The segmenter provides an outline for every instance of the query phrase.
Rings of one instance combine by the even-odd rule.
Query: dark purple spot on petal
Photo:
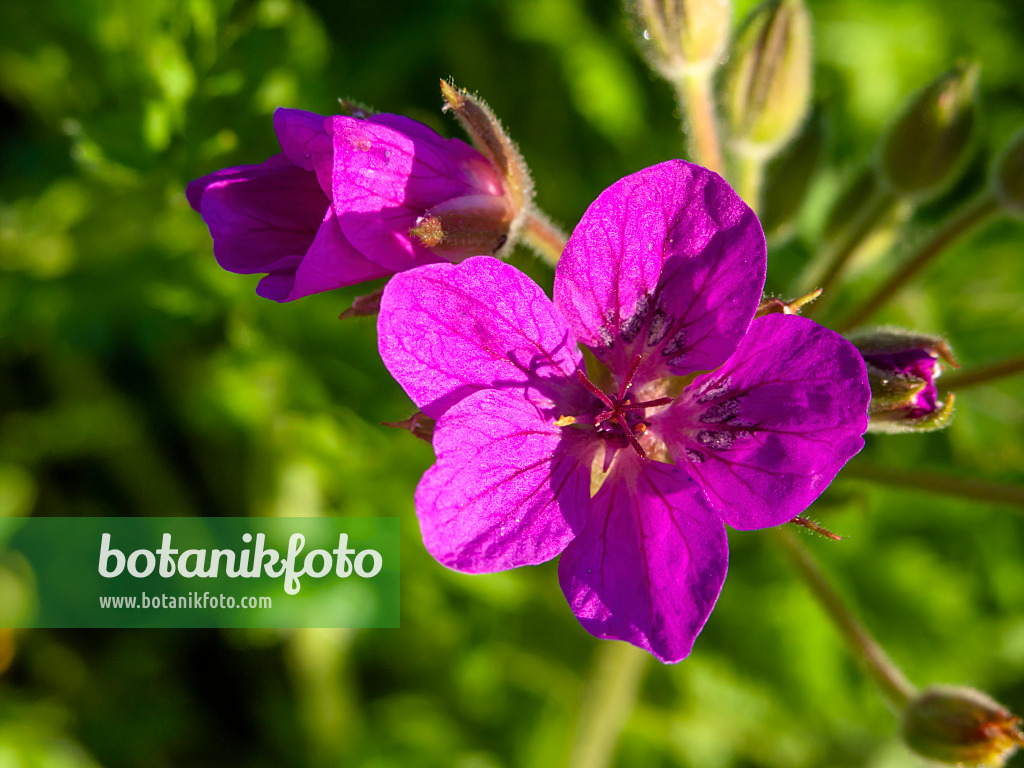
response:
[[[699,421],[703,423],[720,423],[731,419],[739,413],[739,401],[736,397],[731,399],[724,401],[710,407],[699,417]]]
[[[648,338],[647,342],[648,346],[654,346],[660,343],[670,328],[673,321],[672,317],[668,315],[662,307],[658,305],[653,312],[648,330]]]
[[[697,435],[698,441],[703,445],[712,450],[718,451],[732,448],[734,441],[734,437],[733,433],[726,431],[721,431],[701,430]]]
[[[630,343],[634,341],[645,321],[650,307],[650,294],[645,294],[638,300],[634,314],[621,324],[619,334],[626,343]]]
[[[704,404],[724,396],[729,392],[732,385],[732,380],[728,377],[710,380],[703,384],[697,393],[696,400],[699,404]]]
[[[686,455],[689,460],[693,463],[698,464],[703,463],[705,459],[703,454],[698,451],[691,449],[686,449]]]
[[[686,349],[687,335],[687,331],[685,328],[679,330],[665,346],[662,350],[662,355],[667,357],[671,355],[675,355]]]

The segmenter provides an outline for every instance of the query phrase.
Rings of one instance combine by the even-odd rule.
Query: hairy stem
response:
[[[855,617],[821,571],[815,560],[793,532],[780,526],[774,531],[784,550],[811,591],[828,614],[889,702],[897,711],[901,711],[916,693],[916,689],[888,656],[879,644]]]
[[[883,484],[910,488],[938,494],[963,498],[977,502],[984,501],[1024,508],[1024,488],[991,481],[958,477],[942,473],[879,465],[855,461],[845,467],[842,476],[846,478],[858,478]]]
[[[585,691],[571,756],[569,763],[570,768],[604,768],[611,764],[620,735],[633,710],[648,655],[634,646],[621,642],[607,641],[598,648],[596,667]]]
[[[738,165],[738,179],[736,188],[742,199],[754,210],[755,214],[760,214],[762,205],[762,191],[764,176],[765,160],[755,155],[739,153],[735,155]]]
[[[724,167],[712,82],[713,66],[700,66],[688,70],[679,76],[675,83],[678,103],[683,116],[689,155],[694,162],[720,174],[724,173]]]
[[[548,216],[536,208],[532,208],[525,219],[521,236],[524,243],[534,250],[537,256],[552,266],[557,265],[568,239],[563,231],[552,222]]]
[[[996,380],[1024,372],[1024,354],[969,371],[957,371],[943,376],[940,382],[940,389],[943,393],[949,391],[960,391],[972,387],[990,383]]]
[[[959,210],[919,245],[888,280],[858,309],[839,325],[839,330],[848,330],[863,323],[881,308],[911,280],[915,277],[937,256],[956,241],[982,224],[992,220],[1002,210],[992,195],[986,194]]]
[[[808,316],[820,313],[821,308],[830,297],[830,292],[851,257],[875,229],[883,218],[891,211],[897,201],[889,194],[877,191],[860,213],[838,236],[828,248],[823,259],[825,270],[820,280],[814,280],[813,275],[805,274],[799,282],[805,290],[812,287],[811,282],[823,291],[821,298],[803,313]]]

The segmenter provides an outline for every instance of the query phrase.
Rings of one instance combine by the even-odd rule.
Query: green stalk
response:
[[[840,631],[844,638],[887,700],[897,711],[901,711],[916,694],[915,688],[878,643],[855,617],[823,574],[810,553],[790,530],[779,526],[774,532],[783,549],[804,581]]]
[[[675,84],[678,103],[683,117],[689,155],[694,162],[720,174],[724,173],[724,164],[718,129],[718,122],[712,83],[713,66],[709,62],[701,65],[693,65],[680,75]]]
[[[946,221],[916,248],[912,254],[896,271],[863,305],[838,326],[842,332],[859,326],[881,308],[912,279],[918,275],[932,260],[959,239],[979,226],[992,220],[1002,211],[992,194],[987,194],[966,205]]]
[[[538,257],[553,267],[558,263],[567,242],[567,237],[557,226],[553,224],[549,217],[538,209],[532,208],[528,213],[524,221],[521,235],[522,241],[532,249]]]
[[[574,743],[569,763],[570,768],[605,768],[612,763],[619,737],[635,706],[638,691],[648,657],[647,653],[625,642],[605,641],[598,649],[596,667],[585,691]]]
[[[803,314],[808,316],[819,314],[824,302],[828,300],[831,291],[849,260],[896,204],[896,198],[886,192],[876,192],[856,218],[840,234],[827,251],[823,260],[826,265],[825,271],[821,279],[815,282],[815,286],[810,285],[813,279],[811,275],[804,275],[799,282],[805,289],[816,286],[822,290],[822,297]]]
[[[968,388],[990,383],[996,380],[1024,372],[1024,354],[986,366],[966,371],[955,371],[942,377],[939,386],[941,392],[956,391],[958,392]]]
[[[984,501],[1024,508],[1024,488],[990,481],[958,477],[942,473],[879,465],[867,464],[862,461],[855,461],[847,465],[843,471],[843,477],[867,480],[883,484],[915,489],[937,494],[958,497],[977,502]]]
[[[754,210],[755,214],[761,215],[762,201],[762,193],[765,167],[766,163],[764,158],[751,153],[737,152],[735,156],[738,167],[737,191],[742,199]]]

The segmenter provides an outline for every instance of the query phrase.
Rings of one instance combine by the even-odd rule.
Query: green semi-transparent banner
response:
[[[399,627],[399,518],[61,518],[29,517],[0,519],[0,626],[66,628],[187,628],[210,627],[257,628],[337,627]]]

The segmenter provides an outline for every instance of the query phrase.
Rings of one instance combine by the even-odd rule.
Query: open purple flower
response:
[[[384,291],[379,322],[380,351],[387,367],[426,415],[437,419],[433,443],[438,458],[417,488],[416,507],[426,548],[444,565],[465,572],[491,572],[545,561],[559,555],[560,584],[577,618],[592,635],[629,641],[669,663],[686,657],[717,600],[727,569],[726,523],[742,530],[777,525],[798,516],[863,444],[869,394],[863,361],[855,348],[836,334],[798,315],[770,315],[754,320],[767,268],[764,237],[754,214],[718,175],[682,161],[669,161],[624,178],[603,192],[583,215],[556,269],[553,303],[524,274],[489,257],[427,266],[396,276]],[[599,362],[587,372],[579,344],[589,348]]]
[[[282,151],[261,164],[226,168],[190,182],[186,192],[190,205],[202,215],[214,240],[214,255],[223,268],[238,273],[267,273],[256,288],[259,295],[281,302],[389,275],[420,265],[496,251],[504,244],[514,213],[504,195],[503,183],[490,163],[477,151],[458,139],[445,139],[416,121],[398,115],[380,114],[367,117],[323,116],[298,110],[278,109],[273,122]],[[449,221],[462,237],[441,242],[434,230]]]

